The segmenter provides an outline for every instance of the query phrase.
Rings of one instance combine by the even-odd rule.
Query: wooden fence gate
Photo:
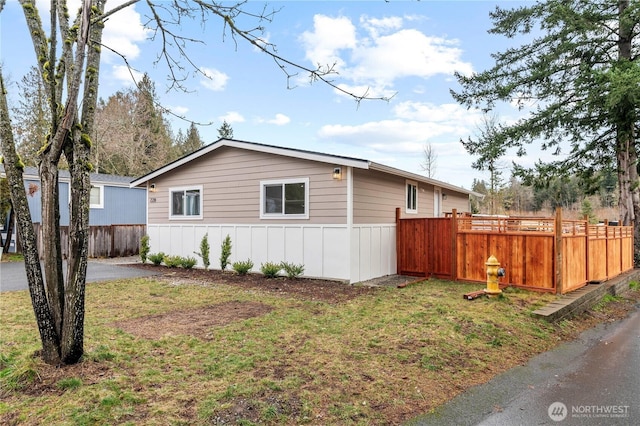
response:
[[[455,247],[451,218],[424,218],[422,219],[407,219],[397,220],[397,249],[398,273],[402,274],[427,277],[432,276],[445,279],[453,279],[455,260],[454,255]]]

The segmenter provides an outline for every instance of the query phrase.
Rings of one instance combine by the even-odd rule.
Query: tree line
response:
[[[181,128],[174,132],[169,121],[169,112],[161,106],[155,88],[155,84],[146,73],[135,87],[119,91],[111,95],[106,99],[99,98],[95,114],[95,125],[91,135],[92,149],[89,158],[94,172],[126,176],[140,176],[150,172],[176,159],[202,148],[208,141],[202,139],[197,125],[191,121],[185,131]],[[19,97],[11,108],[13,113],[17,152],[26,166],[38,166],[40,150],[49,136],[50,122],[50,105],[47,101],[45,88],[37,68],[33,67],[17,84]],[[222,138],[233,138],[233,129],[225,120],[218,129],[218,136]],[[65,163],[62,168],[69,167]]]

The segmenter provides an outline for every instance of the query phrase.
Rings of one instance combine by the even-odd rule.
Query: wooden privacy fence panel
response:
[[[399,274],[428,277],[429,276],[451,279],[453,270],[452,226],[449,218],[433,218],[428,220],[422,219],[405,219],[398,221],[396,230],[397,238],[397,258],[402,260],[397,267]]]
[[[481,231],[469,231],[465,232],[458,232],[456,237],[457,253],[457,279],[467,281],[477,281],[486,282],[486,260],[492,255],[496,256],[507,274],[506,280],[511,283],[516,283],[521,286],[550,291],[554,288],[553,236],[532,234],[527,235],[512,233],[493,234]],[[537,253],[550,253],[546,256],[538,256]]]
[[[397,233],[397,255],[398,273],[419,276],[430,276],[467,281],[486,282],[486,260],[493,254],[507,272],[503,281],[515,286],[542,291],[567,293],[581,287],[592,281],[601,281],[612,278],[633,268],[633,227],[591,225],[585,220],[563,220],[559,208],[555,218],[472,216],[458,216],[455,211],[446,218],[400,219],[399,209],[396,211]]]
[[[89,229],[89,240],[88,245],[89,252],[88,256],[92,258],[109,257],[120,257],[137,255],[139,252],[139,242],[141,238],[146,232],[146,226],[137,224],[133,225],[123,225],[91,226]],[[68,226],[61,226],[60,231],[63,256],[68,258]],[[34,223],[34,227],[37,237],[38,248],[42,247],[42,234],[39,223]]]

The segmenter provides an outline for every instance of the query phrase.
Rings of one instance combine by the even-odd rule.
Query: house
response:
[[[207,233],[211,251],[211,265],[216,266],[222,241],[228,234],[232,242],[231,262],[251,259],[257,272],[262,263],[283,261],[304,265],[305,276],[335,279],[352,283],[396,273],[396,208],[401,208],[401,215],[407,217],[437,217],[450,210],[470,211],[469,190],[366,160],[228,139],[221,139],[133,181],[131,187],[142,187],[148,190],[147,227],[152,253],[162,252],[173,255],[190,256],[198,250],[202,237]]]
[[[91,257],[112,256],[114,251],[121,255],[138,248],[139,234],[144,235],[144,228],[146,220],[146,191],[142,188],[130,188],[131,177],[94,173],[90,173],[91,186],[89,220],[93,235],[90,250]],[[23,178],[32,220],[36,224],[41,223],[41,205],[40,180],[37,167],[24,167]],[[59,170],[59,177],[60,223],[64,237],[65,228],[69,225],[69,211],[68,207],[70,200],[70,173],[66,170]],[[132,240],[129,244],[131,248],[121,249],[111,241],[105,241],[113,236],[113,231],[105,231],[105,227],[131,228],[132,226],[136,228],[128,229],[126,233],[135,233],[134,237],[119,237],[123,240]],[[4,167],[0,164],[0,177],[5,177]],[[15,242],[15,226],[13,240]],[[66,250],[65,243],[62,250]]]

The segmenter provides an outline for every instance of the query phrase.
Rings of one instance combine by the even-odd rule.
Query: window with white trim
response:
[[[203,190],[202,186],[196,186],[192,187],[169,188],[170,198],[170,219],[202,219],[202,194]]]
[[[309,215],[309,178],[300,178],[298,179],[288,179],[264,181],[260,181],[260,218],[267,219],[308,219]]]
[[[91,185],[90,194],[90,208],[97,208],[101,209],[104,208],[104,186],[100,185]]]
[[[411,181],[406,181],[406,213],[417,213],[418,209],[417,199],[418,195],[418,186],[417,182]]]

